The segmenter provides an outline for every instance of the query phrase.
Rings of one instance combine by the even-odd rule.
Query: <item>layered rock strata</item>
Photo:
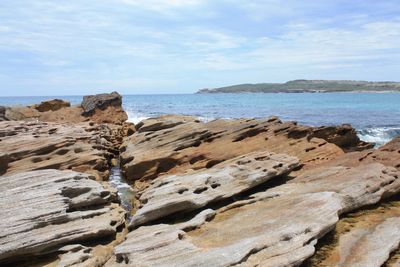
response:
[[[110,127],[106,125],[100,125],[87,123],[73,124],[65,124],[46,122],[27,122],[9,121],[7,122],[0,122],[0,150],[3,156],[1,156],[0,173],[7,174],[17,173],[23,171],[47,169],[72,170],[94,174],[97,180],[102,180],[108,178],[109,161],[119,153],[115,148],[118,141]]]
[[[368,148],[374,146],[358,139],[354,130],[349,130],[347,126],[342,130],[323,129],[299,125],[294,122],[281,122],[278,118],[274,117],[262,120],[249,119],[227,120],[219,120],[203,123],[192,117],[184,117],[164,116],[159,118],[146,120],[137,126],[137,133],[126,139],[121,149],[121,159],[124,172],[128,180],[135,181],[137,186],[142,182],[153,179],[160,175],[171,173],[182,173],[188,169],[196,169],[209,168],[218,163],[238,156],[257,151],[266,151],[285,154],[299,158],[305,169],[312,167],[335,158],[344,154],[344,149],[355,150]],[[327,142],[327,140],[334,140],[336,144]]]
[[[54,252],[68,244],[101,239],[116,236],[117,228],[124,224],[124,217],[125,211],[116,203],[112,203],[117,200],[115,192],[106,189],[88,175],[71,171],[41,170],[42,171],[22,172],[13,175],[0,177],[0,190],[2,194],[0,201],[0,227],[2,231],[0,237],[0,262],[7,262],[18,261],[27,257],[31,257]],[[69,251],[65,247],[63,251]]]
[[[219,166],[192,174],[182,175],[162,176],[152,182],[151,186],[141,195],[139,201],[144,204],[136,213],[133,217],[130,226],[132,227],[157,219],[179,212],[189,211],[203,207],[210,203],[228,198],[250,189],[267,181],[287,174],[299,166],[299,161],[295,158],[289,156],[264,152],[265,153],[252,153],[232,159]]]
[[[127,236],[127,240],[115,249],[115,258],[108,262],[108,267],[128,263],[132,267],[137,263],[146,266],[230,266],[236,264],[242,266],[297,266],[314,253],[317,240],[333,229],[341,214],[368,205],[373,204],[400,191],[400,173],[396,169],[376,163],[356,168],[336,167],[336,168],[312,170],[301,175],[286,184],[250,196],[245,200],[234,202],[215,211],[216,215],[200,225],[188,222],[192,227],[187,227],[183,224],[172,225],[158,224],[150,226],[143,226],[133,231]],[[393,219],[384,227],[391,227],[397,219]],[[376,251],[376,260],[380,254]],[[379,230],[386,232],[386,228]]]

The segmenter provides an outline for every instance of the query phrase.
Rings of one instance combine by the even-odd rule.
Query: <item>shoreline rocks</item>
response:
[[[178,212],[185,212],[201,208],[212,202],[220,201],[246,191],[271,179],[276,179],[291,172],[295,168],[299,167],[299,163],[298,159],[284,155],[265,153],[253,153],[238,157],[210,169],[185,175],[162,176],[155,180],[144,193],[140,196],[139,200],[143,205],[132,218],[130,225],[131,228]]]
[[[42,171],[23,172],[9,176],[0,176],[0,189],[3,195],[0,201],[0,223],[2,231],[0,238],[0,262],[6,261],[8,262],[21,260],[21,256],[35,256],[49,253],[58,249],[67,244],[102,238],[116,234],[117,228],[123,225],[125,211],[117,204],[112,202],[116,197],[113,192],[107,190],[87,175],[71,171],[41,170]]]
[[[191,116],[167,115],[145,120],[135,126],[126,122],[127,116],[122,107],[122,98],[117,92],[85,97],[81,105],[73,106],[61,100],[52,100],[28,107],[0,107],[0,188],[4,195],[0,200],[0,222],[3,232],[0,236],[0,264],[44,265],[49,263],[62,266],[290,266],[327,264],[349,266],[379,266],[385,263],[397,264],[400,238],[398,226],[400,215],[397,207],[386,207],[385,201],[400,194],[400,137],[377,149],[373,148],[374,144],[361,141],[351,125],[311,127],[292,122],[282,122],[279,118],[219,120],[204,123]],[[127,215],[120,204],[116,192],[107,181],[110,168],[118,162],[135,195],[132,203],[133,211]],[[347,231],[337,231],[347,217],[368,208],[371,213],[353,217],[352,228]],[[323,246],[333,232],[338,243],[331,241],[329,249]],[[376,248],[377,241],[385,243]],[[349,248],[353,253],[345,253]]]

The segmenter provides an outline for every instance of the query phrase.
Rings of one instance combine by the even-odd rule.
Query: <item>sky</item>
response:
[[[191,93],[203,88],[210,88],[243,83],[280,82],[297,79],[337,79],[383,81],[400,81],[400,0],[281,0],[93,0],[89,1],[75,0],[62,1],[44,0],[14,0],[0,2],[0,96],[41,95],[82,95],[116,90],[122,94]]]

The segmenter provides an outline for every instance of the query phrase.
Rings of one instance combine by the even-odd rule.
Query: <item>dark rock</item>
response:
[[[313,137],[321,138],[340,147],[346,151],[359,151],[367,149],[373,148],[375,144],[373,143],[368,143],[360,140],[355,129],[350,125],[344,124],[340,126],[325,126],[319,127],[313,130]]]
[[[54,100],[43,101],[39,104],[34,106],[34,108],[40,112],[53,111],[55,111],[65,107],[69,107],[71,106],[69,102],[59,99],[52,99]]]
[[[82,115],[86,116],[91,115],[95,112],[96,108],[97,109],[105,110],[108,106],[121,106],[122,104],[122,98],[120,94],[116,92],[112,92],[111,94],[100,94],[94,95],[84,96],[82,101],[81,106],[83,110]]]
[[[2,106],[0,106],[0,121],[7,121],[8,119],[6,117],[6,107]]]
[[[0,153],[0,175],[3,175],[6,171],[8,167],[9,160],[9,156],[8,155],[4,153]]]

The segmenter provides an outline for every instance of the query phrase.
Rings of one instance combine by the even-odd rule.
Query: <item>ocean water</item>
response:
[[[400,135],[400,93],[283,93],[267,94],[249,93],[247,94],[191,94],[169,95],[124,95],[123,100],[123,105],[128,114],[130,121],[136,123],[143,119],[164,114],[177,114],[194,115],[205,121],[221,118],[229,119],[234,118],[262,118],[275,115],[286,121],[293,120],[303,124],[315,126],[324,125],[334,125],[348,123],[357,129],[361,138],[366,141],[375,142],[379,145],[386,143],[396,136]],[[60,98],[68,100],[73,104],[79,104],[82,100],[82,96],[48,96],[44,97],[0,97],[0,105],[25,105],[37,103],[45,99]]]

